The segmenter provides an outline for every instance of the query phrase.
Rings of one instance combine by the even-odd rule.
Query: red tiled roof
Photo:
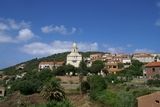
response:
[[[160,67],[160,62],[152,62],[147,64],[146,63],[145,67]]]
[[[64,63],[64,61],[58,61],[60,62],[56,61],[46,61],[38,63],[41,64],[46,64],[55,65],[53,64],[63,65]]]

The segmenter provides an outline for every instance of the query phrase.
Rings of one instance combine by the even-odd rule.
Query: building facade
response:
[[[159,92],[155,92],[151,94],[138,97],[137,99],[138,101],[138,107],[160,107],[160,92],[158,91]]]
[[[145,63],[154,62],[155,60],[155,56],[151,55],[153,54],[145,53],[135,53],[134,55],[133,53],[133,58],[131,59],[137,60],[143,63]]]
[[[4,97],[5,95],[5,88],[0,86],[0,97]]]
[[[70,54],[67,55],[66,65],[67,64],[68,65],[69,64],[74,66],[75,67],[79,67],[80,63],[82,60],[82,56],[83,55],[79,54],[77,44],[75,43],[73,43],[72,49]]]
[[[152,79],[155,75],[159,74],[160,76],[160,62],[153,62],[146,64],[144,67],[143,73],[145,77],[146,76],[148,79]]]
[[[94,53],[96,54],[92,54],[91,53],[90,58],[92,61],[92,62],[98,60],[102,60],[102,55],[104,54],[98,53]]]
[[[59,66],[63,66],[64,65],[64,61],[59,62],[55,61],[42,61],[44,62],[40,62],[39,65],[39,71],[43,70],[44,69],[48,69],[53,70],[54,68],[58,68]]]

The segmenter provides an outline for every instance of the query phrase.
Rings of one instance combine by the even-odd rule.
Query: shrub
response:
[[[94,75],[89,77],[88,78],[88,83],[89,81],[91,92],[92,90],[101,91],[107,88],[107,84],[105,80],[102,76]]]
[[[147,85],[151,86],[160,87],[160,80],[158,79],[154,79],[156,80],[149,80],[147,81]]]
[[[26,95],[32,94],[36,92],[37,92],[38,87],[39,85],[38,81],[34,82],[25,80],[20,82],[19,81],[18,87],[17,87],[19,91],[20,89],[20,93]]]
[[[90,98],[94,100],[96,100],[97,94],[98,93],[106,89],[107,87],[107,85],[104,78],[101,76],[96,75],[88,77],[88,79],[90,87]]]
[[[53,101],[46,104],[46,107],[73,107],[71,103],[67,100],[66,100],[59,102]]]
[[[82,93],[87,93],[88,90],[90,90],[90,86],[88,82],[87,81],[83,81],[81,84],[81,89]]]
[[[49,101],[63,101],[65,98],[65,94],[61,86],[60,87],[60,83],[54,78],[46,84],[43,88],[41,92],[41,95],[46,99]]]

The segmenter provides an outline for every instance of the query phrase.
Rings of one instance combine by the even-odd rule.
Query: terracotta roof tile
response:
[[[160,62],[152,62],[147,64],[146,63],[145,67],[160,67]]]

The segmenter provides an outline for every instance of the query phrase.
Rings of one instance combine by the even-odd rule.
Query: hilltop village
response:
[[[87,55],[83,55],[84,53],[79,52],[77,44],[73,43],[72,47],[70,52],[65,53],[65,59],[60,57],[58,61],[54,55],[54,58],[50,58],[36,59],[19,64],[9,68],[3,69],[0,75],[0,90],[1,102],[0,106],[4,106],[9,107],[9,103],[13,105],[13,107],[20,106],[38,105],[44,104],[48,101],[52,101],[57,104],[61,102],[63,104],[67,102],[68,106],[63,106],[66,107],[74,106],[77,107],[116,107],[151,107],[151,105],[155,105],[153,107],[160,107],[160,94],[159,90],[160,82],[160,54],[144,53],[122,54],[116,54],[100,52],[91,52]],[[85,104],[81,104],[77,105],[77,99],[85,99],[79,102]],[[99,105],[95,105],[94,103],[103,103]],[[88,106],[85,106],[86,101]],[[74,95],[81,95],[75,97]],[[70,99],[71,103],[67,101]],[[125,96],[128,99],[124,99]],[[27,100],[27,102],[24,101]]]
[[[96,53],[92,54],[88,57],[82,57],[82,55],[78,52],[78,48],[76,43],[73,43],[73,44],[72,48],[71,53],[70,52],[67,56],[66,61],[59,61],[61,62],[53,61],[46,61],[40,62],[38,68],[40,72],[43,69],[48,69],[53,70],[54,68],[56,69],[61,66],[66,65],[71,65],[77,68],[79,67],[81,62],[83,61],[86,65],[87,67],[91,67],[93,62],[97,61],[101,61],[104,63],[104,67],[99,71],[101,72],[97,72],[98,75],[103,74],[111,73],[115,74],[118,72],[120,72],[126,68],[130,67],[132,64],[132,60],[136,60],[147,65],[144,65],[143,72],[143,76],[148,78],[152,78],[154,75],[159,74],[159,71],[155,72],[157,73],[153,73],[154,71],[153,67],[159,67],[160,65],[160,54],[141,53],[135,53],[130,55],[128,54],[120,54],[102,53]],[[152,68],[152,70],[150,71],[148,71],[148,68]],[[71,77],[73,74],[71,71],[70,73]],[[155,68],[155,70],[159,70],[157,69]],[[68,75],[70,74],[65,74]]]

